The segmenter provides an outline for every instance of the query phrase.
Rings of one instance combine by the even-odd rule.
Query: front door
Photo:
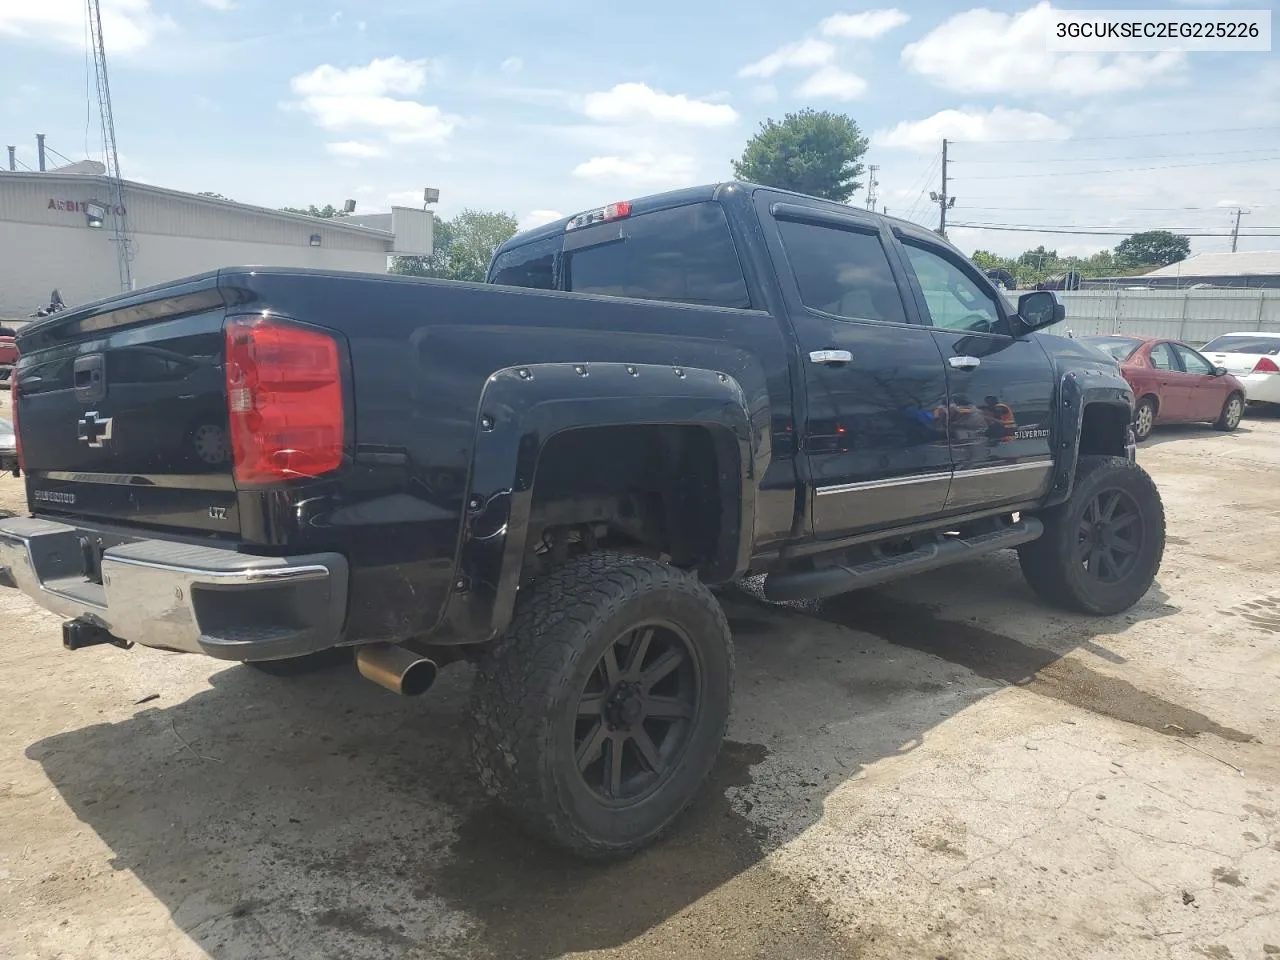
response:
[[[1220,416],[1230,391],[1228,384],[1222,378],[1214,376],[1212,364],[1196,351],[1183,344],[1171,344],[1183,370],[1179,378],[1185,390],[1184,419],[1197,422],[1215,420]]]
[[[931,516],[944,510],[952,463],[944,425],[946,382],[941,356],[928,328],[912,322],[903,299],[910,294],[902,268],[893,266],[887,251],[893,240],[872,217],[797,204],[760,192],[761,222],[777,222],[767,239],[798,340],[807,411],[802,420],[802,447],[810,474],[812,532],[827,539]]]
[[[918,236],[901,235],[902,249],[913,281],[920,312],[933,327],[933,335],[944,360],[950,400],[947,426],[955,469],[946,506],[949,513],[988,505],[1033,500],[1043,494],[1051,478],[1054,428],[1055,373],[1043,346],[1034,337],[1016,337],[1012,314],[1000,296],[978,271],[951,248]]]

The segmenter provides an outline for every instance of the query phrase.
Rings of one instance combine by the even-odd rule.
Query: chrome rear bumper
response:
[[[46,609],[68,618],[84,618],[119,639],[157,648],[203,654],[226,660],[263,660],[297,656],[333,647],[340,642],[347,602],[348,567],[345,558],[333,552],[283,558],[252,556],[221,548],[145,538],[108,547],[101,555],[101,583],[85,574],[85,542],[94,540],[93,530],[35,518],[0,519],[0,586],[16,587]]]

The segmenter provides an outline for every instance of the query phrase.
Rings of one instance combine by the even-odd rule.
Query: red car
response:
[[[0,326],[0,385],[8,386],[13,366],[17,363],[18,353],[15,339],[16,331],[7,327]]]
[[[1149,436],[1155,425],[1182,422],[1207,422],[1224,431],[1235,430],[1244,410],[1245,392],[1240,382],[1222,367],[1216,367],[1193,348],[1177,340],[1119,335],[1081,337],[1081,341],[1096,347],[1120,362],[1122,374],[1134,391],[1135,403],[1134,433],[1139,442]]]

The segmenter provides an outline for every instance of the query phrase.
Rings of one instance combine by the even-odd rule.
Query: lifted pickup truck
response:
[[[464,657],[477,663],[471,743],[483,782],[540,833],[586,857],[622,855],[655,839],[689,802],[711,769],[729,717],[734,661],[729,627],[710,586],[761,573],[773,599],[826,597],[1012,547],[1032,588],[1050,602],[1097,615],[1124,611],[1149,589],[1163,556],[1164,512],[1156,487],[1133,459],[1131,392],[1112,359],[1076,342],[1033,332],[1063,318],[1053,293],[1026,293],[1014,312],[985,276],[944,240],[912,224],[768,188],[729,183],[610,205],[513,238],[496,253],[487,285],[278,269],[233,268],[68,311],[22,330],[14,392],[31,516],[0,521],[0,579],[65,617],[64,644],[140,644],[287,669],[350,647],[363,674],[402,694],[423,692],[440,664]]]

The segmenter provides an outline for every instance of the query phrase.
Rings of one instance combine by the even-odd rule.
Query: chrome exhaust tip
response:
[[[432,660],[418,655],[401,646],[381,643],[357,647],[355,654],[356,665],[361,675],[395,693],[404,696],[418,696],[425,693],[433,684],[438,673],[438,665]]]

